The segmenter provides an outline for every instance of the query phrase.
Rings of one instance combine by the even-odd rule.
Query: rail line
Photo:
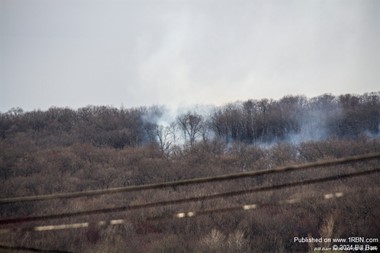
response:
[[[37,216],[20,217],[0,220],[0,225],[4,225],[36,221],[51,220],[84,216],[91,215],[122,212],[134,210],[137,210],[184,203],[230,197],[246,194],[277,190],[299,186],[309,185],[319,183],[339,180],[372,174],[380,172],[380,167],[368,170],[325,177],[306,180],[269,186],[257,187],[245,190],[231,191],[206,195],[184,198],[170,200],[166,200],[141,204],[123,206],[117,207],[98,209],[83,211],[72,212]]]

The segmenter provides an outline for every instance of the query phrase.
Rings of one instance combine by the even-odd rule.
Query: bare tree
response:
[[[188,141],[191,147],[192,147],[198,137],[202,134],[203,124],[203,118],[201,115],[194,113],[188,112],[177,117],[177,123],[179,127],[183,132],[184,137],[186,141]]]
[[[175,144],[176,137],[175,132],[175,127],[176,129],[175,123],[170,124],[169,126],[157,125],[154,131],[160,151],[165,155],[169,155],[171,147]]]

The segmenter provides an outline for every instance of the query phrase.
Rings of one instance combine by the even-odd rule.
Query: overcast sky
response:
[[[52,106],[79,108],[88,105],[108,105],[119,107],[147,106],[156,104],[176,107],[195,104],[220,104],[253,98],[279,98],[287,94],[313,96],[325,93],[340,94],[380,91],[380,0],[296,0],[292,1],[252,0],[88,0],[0,0],[0,111],[4,112],[13,107],[20,107],[25,110],[46,109]]]

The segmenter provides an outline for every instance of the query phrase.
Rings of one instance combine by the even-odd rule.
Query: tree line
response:
[[[196,142],[213,141],[218,141],[226,143],[239,142],[249,144],[281,142],[298,142],[323,139],[331,137],[338,138],[351,138],[363,135],[378,136],[380,131],[380,91],[361,95],[353,95],[349,94],[337,96],[326,94],[309,99],[304,96],[286,96],[278,100],[268,99],[255,100],[253,99],[241,102],[236,102],[213,108],[206,115],[193,110],[178,115],[168,124],[159,124],[160,120],[165,113],[165,108],[157,106],[125,109],[119,109],[107,106],[89,106],[75,110],[67,108],[52,107],[46,111],[37,110],[26,112],[19,108],[15,108],[0,114],[0,138],[4,139],[22,134],[27,135],[39,140],[41,145],[70,145],[74,143],[88,143],[98,146],[106,146],[115,148],[134,147],[149,144],[157,145],[162,152],[167,152],[172,148],[181,144],[192,147]]]

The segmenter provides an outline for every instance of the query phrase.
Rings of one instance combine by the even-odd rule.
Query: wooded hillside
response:
[[[20,108],[0,114],[0,198],[80,191],[137,185],[276,168],[282,166],[380,152],[380,92],[362,95],[322,96],[310,99],[300,96],[288,96],[278,100],[263,99],[232,103],[212,109],[207,115],[192,110],[175,116],[172,122],[161,123],[166,109],[159,107],[122,109],[100,106],[90,106],[75,110],[67,108],[52,108],[46,111],[23,112]],[[36,222],[31,225],[108,220],[112,218],[122,218],[128,221],[120,226],[95,227],[48,232],[28,232],[22,231],[0,234],[0,243],[48,249],[58,249],[76,252],[307,252],[310,245],[293,243],[293,237],[321,236],[335,238],[354,236],[378,237],[380,205],[378,192],[379,174],[375,175],[273,191],[143,210],[52,221]],[[112,207],[259,187],[370,169],[380,166],[379,160],[312,169],[307,171],[287,173],[216,183],[96,197],[0,205],[0,219]],[[150,218],[177,212],[227,207],[231,205],[253,203],[273,203],[290,198],[309,198],[299,204],[271,206],[250,211],[238,211],[206,215],[185,219],[160,219],[150,222]],[[333,199],[326,201],[316,201],[311,199],[332,192],[349,192],[344,199]],[[15,227],[23,227],[29,224],[20,224]]]

